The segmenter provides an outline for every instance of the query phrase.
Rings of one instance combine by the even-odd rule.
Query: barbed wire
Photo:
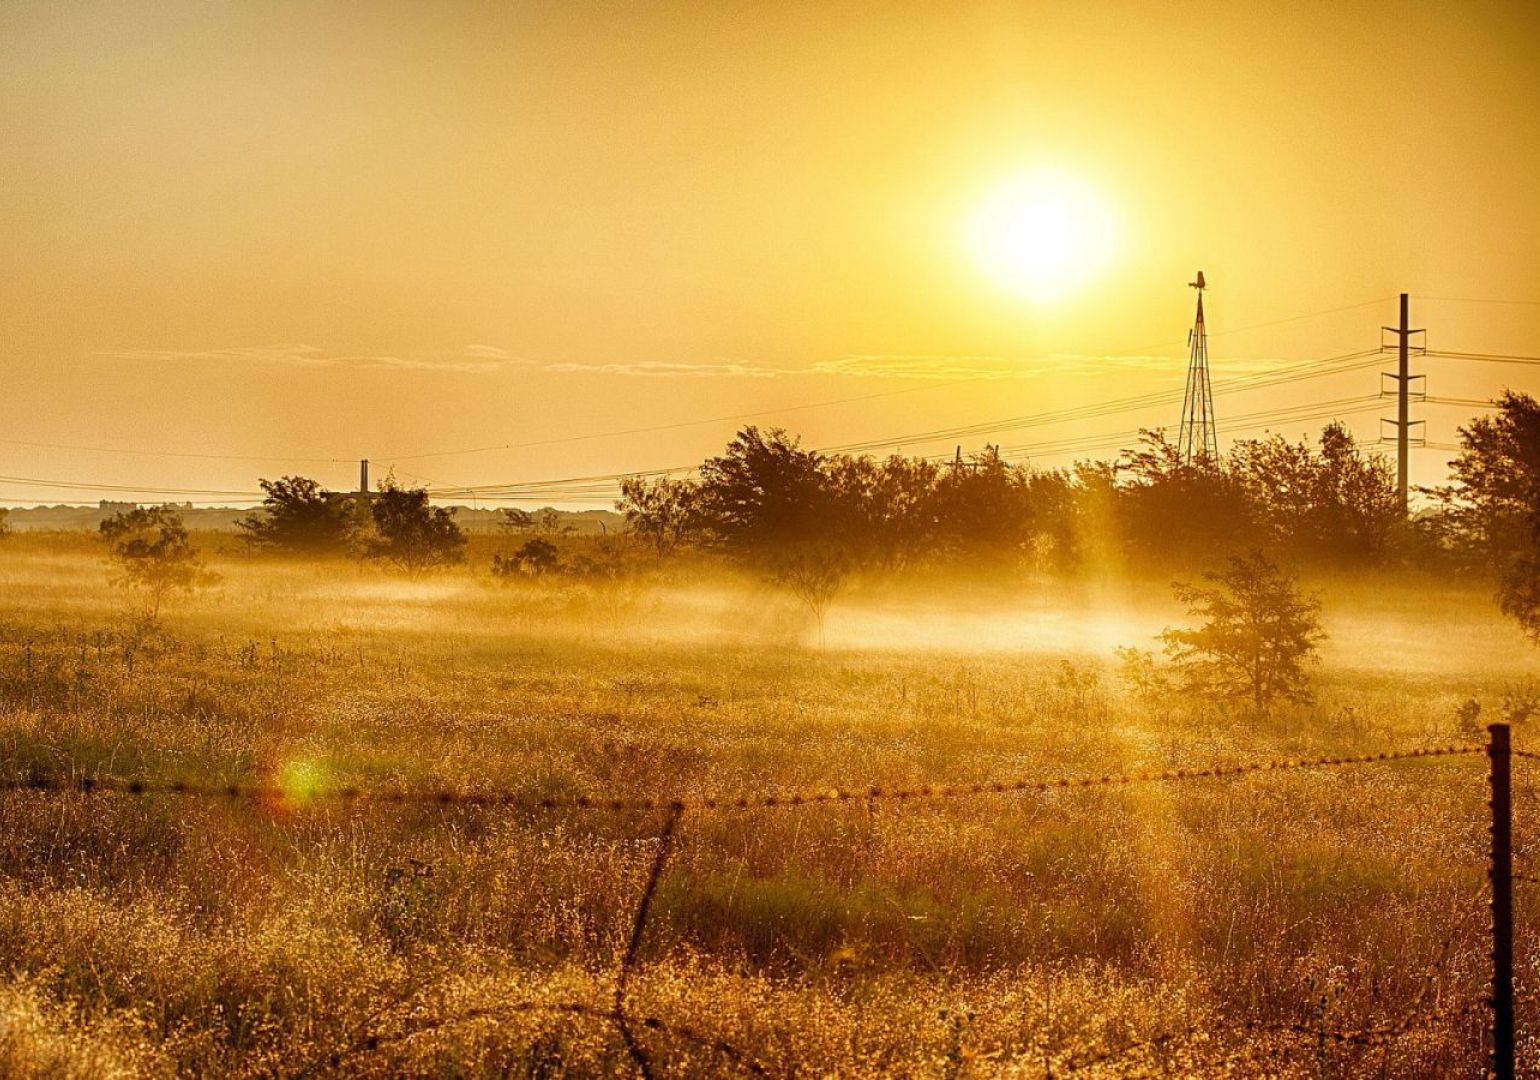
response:
[[[1419,990],[1401,1018],[1394,1022],[1354,1030],[1334,1029],[1297,1022],[1265,1022],[1245,1019],[1220,1021],[1247,1034],[1298,1035],[1340,1044],[1361,1046],[1367,1049],[1390,1044],[1408,1033],[1423,1015],[1437,977],[1448,964],[1456,940],[1473,919],[1485,909],[1480,903],[1468,908],[1463,916],[1456,920],[1443,940],[1434,959],[1422,973]],[[1216,1022],[1213,1017],[1205,1017],[1182,1029],[1164,1032],[1069,1063],[1063,1069],[1071,1073],[1115,1061],[1142,1050],[1154,1050],[1174,1042],[1186,1042]]]
[[[333,1070],[341,1068],[347,1061],[383,1052],[424,1035],[485,1020],[498,1020],[520,1015],[535,1014],[571,1015],[611,1023],[617,1019],[613,1010],[578,1001],[516,1002],[503,1005],[473,1008],[443,1016],[431,1016],[418,1019],[403,1030],[391,1035],[370,1035],[356,1040],[344,1049],[324,1056],[324,1066]],[[703,1032],[693,1027],[646,1014],[639,1022],[642,1027],[669,1035],[712,1051],[755,1076],[767,1077],[771,1074],[767,1068],[724,1039]],[[315,1075],[321,1071],[321,1066],[313,1066],[295,1075],[299,1077]]]
[[[658,846],[637,903],[626,947],[617,971],[610,1008],[605,1010],[582,1002],[516,1002],[501,1006],[479,1007],[446,1016],[425,1018],[393,1037],[366,1036],[343,1052],[329,1056],[328,1063],[335,1069],[347,1058],[375,1052],[433,1030],[488,1019],[531,1012],[568,1013],[613,1023],[631,1060],[644,1080],[654,1080],[652,1056],[636,1035],[628,992],[652,911],[652,905],[674,847],[674,839],[684,811],[671,807],[658,836]],[[641,1027],[660,1031],[706,1047],[755,1076],[769,1076],[768,1070],[755,1059],[726,1040],[701,1033],[688,1026],[666,1022],[652,1015],[640,1020]]]
[[[425,1020],[390,1040],[371,1037],[351,1053],[372,1052],[432,1030],[493,1017],[533,1011],[563,1012],[612,1022],[640,1076],[647,1080],[654,1078],[652,1057],[634,1029],[628,991],[650,919],[654,899],[674,850],[674,838],[686,810],[721,807],[719,800],[702,800],[692,804],[676,799],[666,804],[667,815],[658,836],[658,845],[633,916],[631,931],[617,972],[610,1009],[604,1010],[582,1003],[514,1003],[507,1006],[476,1008],[456,1015]],[[978,784],[947,788],[871,789],[857,796],[869,801],[955,794],[985,794],[999,791],[1046,790],[1150,781],[1177,781],[1326,766],[1339,766],[1484,753],[1480,746],[1418,747],[1379,754],[1287,759],[1153,773]],[[1335,1030],[1294,1022],[1279,1023],[1239,1022],[1239,1029],[1250,1034],[1287,1034],[1370,1048],[1389,1044],[1407,1033],[1422,1013],[1437,975],[1446,964],[1456,938],[1479,909],[1473,908],[1453,924],[1433,963],[1424,971],[1418,992],[1406,1014],[1395,1023],[1357,1030]],[[641,1026],[706,1046],[753,1076],[768,1076],[770,1072],[750,1055],[724,1039],[647,1016]],[[1167,1032],[1067,1065],[1066,1072],[1077,1072],[1175,1041],[1189,1040],[1213,1021],[1208,1017],[1179,1032]],[[764,795],[758,804],[734,802],[729,806],[768,806],[797,805],[797,801]],[[656,803],[615,800],[616,808],[657,809]],[[800,802],[835,802],[842,793],[836,790],[820,798],[802,798]],[[602,807],[601,803],[575,802],[581,808]],[[454,801],[441,792],[432,801]]]
[[[657,847],[632,918],[631,929],[616,975],[608,1010],[583,1002],[521,1002],[474,1008],[446,1016],[425,1017],[390,1036],[368,1035],[324,1059],[334,1070],[351,1057],[375,1053],[437,1029],[530,1012],[567,1013],[612,1023],[642,1080],[654,1078],[652,1055],[637,1036],[637,1025],[705,1046],[752,1075],[769,1076],[765,1067],[729,1041],[648,1015],[638,1021],[632,1012],[629,991],[658,889],[674,850],[677,829],[686,811],[755,810],[849,802],[945,800],[988,795],[1178,782],[1300,770],[1485,754],[1486,746],[1449,744],[1367,754],[1276,759],[1193,768],[1041,779],[1017,778],[965,783],[827,790],[789,794],[749,793],[691,798],[633,797],[542,797],[507,789],[428,789],[227,783],[86,776],[63,778],[36,774],[0,781],[0,791],[64,794],[169,795],[291,804],[313,802],[495,806],[512,808],[666,812]],[[1243,1021],[1238,1025],[1244,1032],[1299,1035],[1365,1047],[1387,1045],[1411,1030],[1458,935],[1471,915],[1453,926],[1407,1014],[1395,1023],[1350,1032],[1297,1023],[1267,1024]],[[1183,1031],[1165,1033],[1070,1064],[1066,1071],[1075,1072],[1195,1035],[1212,1020],[1204,1020]],[[1513,750],[1515,756],[1540,759],[1539,752]],[[1517,880],[1537,881],[1523,874]]]
[[[0,790],[55,794],[61,793],[187,796],[229,800],[297,804],[316,802],[497,806],[528,810],[549,809],[616,811],[756,810],[850,802],[949,800],[991,795],[1213,779],[1314,768],[1340,767],[1417,759],[1485,754],[1485,746],[1448,745],[1356,755],[1276,759],[1245,763],[1118,774],[1067,776],[1043,779],[1013,778],[954,784],[941,783],[890,787],[838,788],[788,793],[749,793],[694,797],[647,797],[584,795],[566,797],[538,796],[506,788],[457,789],[369,788],[358,786],[320,787],[303,784],[228,783],[87,776],[68,778],[33,775],[0,781]]]
[[[1311,1029],[1306,1026],[1299,1034],[1341,1045],[1360,1045],[1367,1051],[1382,1047],[1387,1054],[1394,1041],[1412,1030],[1409,1024],[1389,1038],[1381,1028],[1359,1033]],[[1244,1046],[1206,1064],[1210,1069],[1228,1068],[1247,1059],[1262,1058],[1281,1058],[1295,1051],[1291,1047]],[[1448,1022],[1454,1022],[1490,1007],[1487,1001],[1473,1001],[1447,1011],[1439,1017],[1429,1016],[1429,1022],[1440,1018]],[[1380,1076],[1390,1075],[1387,1063],[1378,1070]],[[1358,1035],[1367,1035],[1368,1039],[1359,1039]]]

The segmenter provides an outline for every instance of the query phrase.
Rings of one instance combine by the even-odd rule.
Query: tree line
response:
[[[504,511],[506,530],[524,542],[492,557],[491,572],[504,578],[568,575],[613,579],[635,566],[638,548],[660,561],[690,549],[737,563],[789,589],[819,617],[848,575],[935,567],[994,572],[1025,567],[1054,572],[1181,572],[1264,551],[1285,565],[1351,570],[1412,563],[1495,577],[1501,606],[1540,641],[1540,404],[1527,394],[1506,392],[1487,414],[1463,426],[1448,485],[1423,490],[1426,506],[1410,518],[1401,513],[1392,466],[1382,455],[1366,452],[1340,423],[1327,426],[1313,444],[1277,436],[1239,441],[1220,457],[1185,460],[1162,432],[1147,431],[1116,459],[1045,470],[1007,461],[996,447],[941,462],[897,455],[882,459],[809,450],[783,430],[745,427],[691,478],[626,479],[616,508],[627,522],[627,535],[582,545],[568,542],[553,512]],[[452,508],[431,506],[426,489],[403,487],[389,477],[369,499],[328,490],[307,476],[262,479],[263,507],[238,525],[252,548],[305,556],[346,554],[385,561],[411,574],[462,563],[467,540]],[[173,507],[124,511],[101,525],[129,579],[151,587],[157,598],[200,581],[195,550]]]
[[[1273,436],[1236,441],[1226,454],[1186,461],[1163,432],[1143,431],[1137,445],[1110,461],[1089,461],[1054,470],[1007,462],[996,447],[941,462],[895,455],[884,460],[808,450],[784,431],[747,427],[690,479],[628,479],[618,504],[631,532],[660,556],[691,547],[771,569],[814,556],[856,570],[889,570],[920,565],[987,567],[1013,565],[1065,572],[1116,570],[1168,572],[1263,548],[1296,566],[1356,570],[1411,563],[1453,571],[1495,573],[1516,605],[1531,586],[1539,612],[1540,520],[1540,405],[1528,394],[1505,392],[1491,412],[1462,426],[1448,484],[1420,490],[1425,505],[1410,516],[1402,514],[1392,461],[1362,448],[1340,423],[1329,424],[1314,443]]]
[[[1359,568],[1384,563],[1413,541],[1400,512],[1393,471],[1380,456],[1363,452],[1343,426],[1333,423],[1313,446],[1276,437],[1240,441],[1221,458],[1186,461],[1162,432],[1143,431],[1139,445],[1113,461],[1083,462],[1064,469],[1038,469],[1006,461],[996,448],[942,462],[896,455],[883,460],[807,450],[785,431],[744,428],[719,456],[706,460],[695,479],[626,480],[619,505],[630,530],[663,556],[686,546],[707,549],[778,572],[791,565],[819,562],[859,570],[891,570],[920,565],[983,567],[1027,566],[1064,572],[1177,567],[1259,547],[1288,551],[1293,561]]]

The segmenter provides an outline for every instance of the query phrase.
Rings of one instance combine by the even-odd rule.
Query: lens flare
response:
[[[322,766],[315,762],[306,760],[296,760],[288,763],[279,770],[277,777],[277,786],[287,804],[294,805],[309,802],[326,790],[326,776]]]

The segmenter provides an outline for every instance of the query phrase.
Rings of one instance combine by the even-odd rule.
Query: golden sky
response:
[[[816,447],[873,441],[1181,388],[1193,271],[1206,271],[1214,381],[1374,347],[1403,290],[1435,349],[1540,353],[1540,15],[1533,3],[773,3],[86,3],[10,0],[0,8],[0,357],[7,408],[0,476],[246,492],[258,477],[298,471],[350,487],[359,456],[433,485],[496,484],[685,465],[719,448],[743,418],[790,427]],[[1023,178],[1049,177],[1103,214],[1102,260],[1057,288],[1012,289],[976,253],[979,209]],[[902,444],[910,452],[1111,438],[1141,425],[1176,425],[1180,406],[1160,405],[1098,418]],[[1372,368],[1219,396],[1221,436],[1257,434],[1225,418],[1376,393]],[[1540,367],[1428,358],[1431,394],[1484,399],[1505,386],[1540,390]],[[1,482],[0,501],[91,501],[102,489],[37,488]],[[1468,408],[1428,404],[1429,438],[1448,441]],[[1435,480],[1446,453],[1415,456],[1413,480]],[[1351,414],[1355,431],[1377,435],[1376,412]],[[528,443],[510,449],[422,458],[423,453]],[[1320,421],[1274,424],[1296,435]]]

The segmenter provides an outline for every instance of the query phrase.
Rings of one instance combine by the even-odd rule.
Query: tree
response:
[[[1512,559],[1531,553],[1540,516],[1540,403],[1528,394],[1505,391],[1498,401],[1496,414],[1479,417],[1460,429],[1460,453],[1449,465],[1454,483],[1431,491],[1440,504],[1439,527],[1446,546],[1475,554],[1485,565],[1502,571]]]
[[[157,619],[164,600],[174,591],[189,591],[213,579],[205,569],[179,514],[171,505],[120,511],[102,522],[98,529],[120,571],[115,583],[144,590],[149,600],[148,618]]]
[[[1393,466],[1386,456],[1364,453],[1344,425],[1335,421],[1324,428],[1319,440],[1320,454],[1312,476],[1312,541],[1320,552],[1337,561],[1372,563],[1383,560],[1400,529],[1403,519]]]
[[[776,557],[770,571],[771,581],[786,588],[806,605],[814,617],[817,626],[820,649],[823,645],[827,610],[850,572],[850,562],[841,550],[831,545],[813,542],[800,544]]]
[[[1118,528],[1119,491],[1116,464],[1103,461],[1082,461],[1075,464],[1067,473],[1065,481],[1069,490],[1068,504],[1049,515],[1043,526],[1061,547],[1058,557],[1061,566],[1102,574],[1113,572],[1123,565],[1124,555]]]
[[[1190,560],[1194,554],[1232,553],[1255,533],[1245,493],[1219,462],[1203,455],[1191,462],[1184,461],[1178,447],[1167,439],[1163,431],[1142,430],[1139,449],[1124,452],[1116,468],[1122,480],[1119,490],[1117,515],[1120,538],[1129,553],[1150,563]]]
[[[467,538],[455,520],[454,509],[430,506],[426,489],[400,487],[393,477],[388,477],[371,500],[371,514],[376,534],[366,545],[366,552],[373,557],[386,559],[412,575],[461,562]]]
[[[1275,698],[1304,702],[1311,700],[1306,669],[1324,635],[1319,622],[1319,602],[1301,594],[1292,578],[1260,553],[1230,557],[1225,570],[1203,574],[1219,588],[1201,588],[1179,583],[1174,587],[1177,597],[1201,624],[1197,629],[1168,628],[1161,636],[1166,651],[1190,691],[1249,699],[1258,710],[1266,710]]]
[[[700,524],[699,489],[696,483],[662,477],[649,481],[642,477],[628,477],[621,482],[621,499],[616,502],[615,509],[624,516],[629,531],[651,545],[660,558],[670,554],[698,532]]]
[[[1248,516],[1267,544],[1290,550],[1295,556],[1340,564],[1361,565],[1383,561],[1402,521],[1392,465],[1382,456],[1364,454],[1343,424],[1333,422],[1321,432],[1318,453],[1304,442],[1292,443],[1280,436],[1236,442],[1223,466],[1246,500]]]
[[[1500,610],[1517,621],[1526,634],[1535,642],[1540,643],[1540,555],[1531,553],[1516,557],[1503,574],[1499,586],[1498,598]],[[1540,540],[1535,546],[1540,549]]]
[[[9,521],[10,510],[7,508],[0,508],[0,539],[10,535],[12,531]]]
[[[1029,469],[1006,462],[997,446],[989,446],[966,462],[953,461],[939,477],[935,501],[937,543],[948,555],[1008,563],[1018,560],[1027,553],[1034,531]]]
[[[523,575],[541,577],[557,572],[560,567],[560,552],[554,543],[541,537],[528,539],[514,554],[508,556],[494,555],[492,561],[492,571],[495,576],[508,577]]]
[[[1460,430],[1461,453],[1450,465],[1454,483],[1432,491],[1442,505],[1435,520],[1436,530],[1448,549],[1475,552],[1479,561],[1498,573],[1498,601],[1501,611],[1515,619],[1529,636],[1540,642],[1540,404],[1530,395],[1506,391],[1497,402],[1497,414],[1480,417]]]
[[[576,530],[573,525],[562,523],[562,513],[551,507],[546,507],[533,516],[534,526],[536,530],[548,536],[563,536],[573,534]]]
[[[262,515],[241,519],[237,524],[253,545],[271,550],[310,555],[346,552],[355,539],[357,520],[353,497],[325,490],[315,480],[300,476],[289,476],[273,481],[265,479],[258,481],[265,494]]]
[[[526,533],[535,529],[535,517],[528,511],[515,507],[513,508],[504,508],[499,511],[500,518],[499,525],[505,532],[516,534]]]
[[[894,454],[881,463],[870,462],[864,478],[856,469],[848,468],[834,476],[838,504],[850,507],[846,527],[850,546],[856,546],[870,563],[889,571],[933,553],[938,525],[937,487],[941,474],[939,467],[923,458],[907,458]],[[864,462],[870,459],[841,459]]]
[[[797,440],[778,428],[766,434],[751,426],[740,431],[721,456],[709,459],[700,467],[699,506],[703,530],[720,546],[734,556],[749,559],[773,557],[777,551],[813,535],[828,524],[835,504],[821,454],[800,448]]]

